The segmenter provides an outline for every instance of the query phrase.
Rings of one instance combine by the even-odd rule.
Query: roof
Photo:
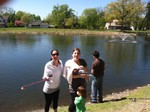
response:
[[[39,25],[43,22],[39,21],[35,21],[30,24],[32,25]]]

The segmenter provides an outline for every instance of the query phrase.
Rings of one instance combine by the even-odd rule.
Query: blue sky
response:
[[[16,11],[22,11],[33,14],[41,16],[41,19],[45,18],[48,14],[52,12],[54,4],[55,5],[59,5],[66,4],[71,8],[74,10],[75,10],[75,14],[79,16],[81,15],[84,9],[89,8],[98,8],[102,7],[104,8],[105,6],[113,1],[117,1],[115,0],[9,0],[11,1],[6,4],[5,5],[12,8]],[[148,2],[150,0],[143,0]]]
[[[75,10],[75,15],[76,13],[79,17],[80,16],[84,9],[89,8],[93,8],[104,7],[109,3],[115,0],[12,0],[6,4],[5,5],[10,7],[14,9],[16,11],[20,10],[29,13],[41,16],[42,19],[46,17],[48,14],[52,12],[53,8],[54,5],[58,5],[67,4],[68,6],[74,10]]]

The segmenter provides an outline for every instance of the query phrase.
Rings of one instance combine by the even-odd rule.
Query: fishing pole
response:
[[[43,82],[47,80],[43,79],[42,80],[36,81],[29,84],[25,85],[21,87],[21,90],[23,90],[27,87],[29,87]],[[50,74],[49,73],[48,77],[52,77],[54,75]],[[50,82],[53,82],[51,79]]]
[[[36,81],[29,84],[25,85],[21,87],[21,90],[23,90],[27,87],[31,87],[30,86],[38,84],[45,81],[46,80],[41,79],[43,80]]]

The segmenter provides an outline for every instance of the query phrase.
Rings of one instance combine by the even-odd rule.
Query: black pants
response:
[[[57,109],[58,105],[59,94],[59,90],[55,91],[55,92],[50,94],[44,93],[45,99],[45,112],[49,112],[49,109],[52,102],[53,100],[53,109]]]
[[[71,104],[70,104],[68,109],[69,111],[70,112],[76,112],[76,107],[74,103],[75,97],[79,96],[75,93],[70,93],[71,99]]]

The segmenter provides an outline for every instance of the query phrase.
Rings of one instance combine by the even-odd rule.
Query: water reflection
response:
[[[149,78],[150,80],[150,74],[149,76],[150,70],[149,68],[150,64],[150,38],[146,37],[136,36],[135,40],[138,43],[134,44],[130,43],[108,42],[113,38],[110,36],[91,36],[93,35],[88,36],[74,35],[70,36],[62,35],[29,35],[21,34],[17,35],[13,34],[14,35],[0,35],[0,80],[0,86],[1,90],[0,92],[1,96],[0,105],[0,111],[4,112],[8,112],[10,110],[16,112],[17,110],[20,112],[20,110],[30,110],[39,108],[43,108],[44,100],[42,90],[43,84],[39,84],[30,88],[25,91],[21,91],[20,88],[21,86],[41,79],[45,63],[50,60],[50,51],[55,48],[59,50],[61,55],[60,56],[63,62],[71,58],[72,50],[73,48],[78,47],[80,48],[82,52],[81,56],[87,61],[89,69],[91,68],[91,64],[93,60],[91,53],[96,49],[100,50],[100,55],[102,59],[106,61],[106,67],[104,81],[104,94],[113,93],[111,92],[121,91],[128,88],[130,89],[150,83]],[[69,95],[68,86],[66,80],[62,78],[61,87],[61,93],[60,98],[61,96],[60,104],[64,104],[62,105],[68,104],[69,100]],[[90,93],[90,81],[88,84],[88,96]],[[66,102],[64,103],[64,98]]]

